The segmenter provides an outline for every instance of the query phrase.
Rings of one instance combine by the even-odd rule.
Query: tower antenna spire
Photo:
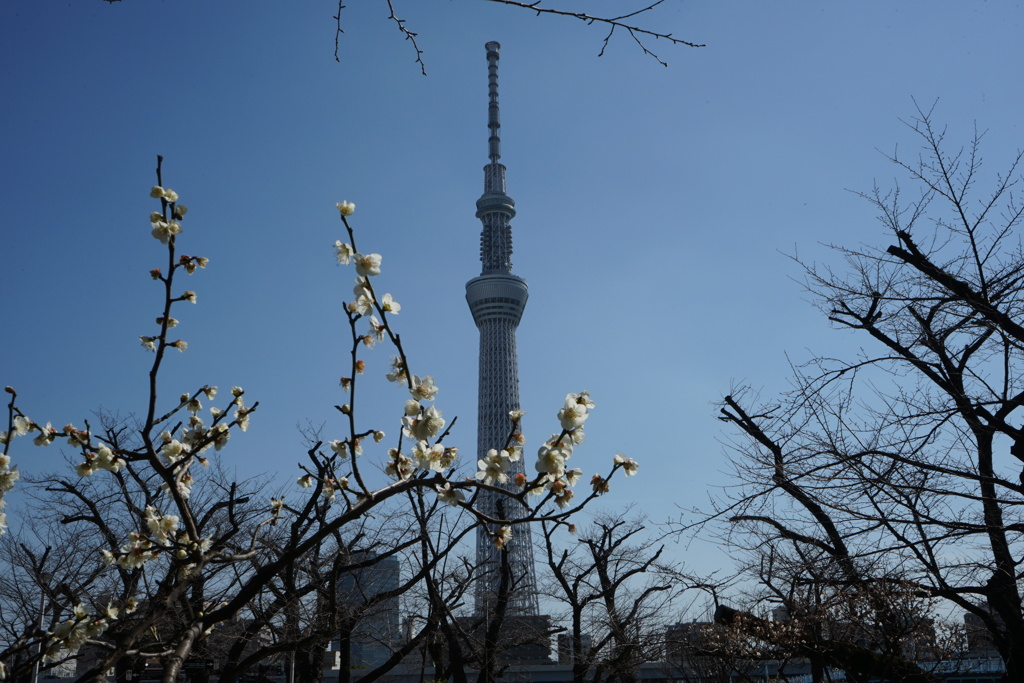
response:
[[[512,241],[510,221],[516,215],[514,201],[506,192],[506,168],[500,161],[500,123],[497,75],[500,44],[492,40],[485,45],[487,50],[489,93],[488,120],[489,136],[488,152],[490,162],[484,168],[484,193],[477,202],[477,216],[484,224],[481,236],[481,251],[482,273],[512,273]]]
[[[485,46],[487,51],[489,91],[488,126],[490,131],[489,144],[489,156],[491,163],[498,163],[500,156],[500,117],[498,95],[498,65],[500,45],[497,41],[489,41]]]

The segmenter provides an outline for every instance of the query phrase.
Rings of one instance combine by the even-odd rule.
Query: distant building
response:
[[[722,628],[712,622],[698,621],[677,623],[666,628],[665,637],[665,650],[664,654],[666,661],[674,665],[678,665],[691,660],[695,657],[702,656],[710,649],[715,634]]]
[[[353,563],[372,562],[369,566],[357,568],[342,575],[338,583],[339,613],[343,626],[337,645],[334,649],[339,651],[348,646],[350,668],[368,669],[376,667],[388,659],[402,642],[398,591],[400,584],[400,563],[396,557],[378,558],[371,550],[352,554]],[[345,661],[343,655],[338,662]],[[384,596],[393,591],[394,595]]]
[[[499,633],[499,638],[495,653],[495,660],[501,665],[528,666],[549,665],[553,664],[551,642],[551,619],[547,616],[508,615],[504,618]],[[459,627],[465,636],[468,647],[467,654],[475,658],[481,654],[485,645],[487,622],[478,615],[468,615],[457,619]]]
[[[574,656],[573,650],[573,639],[571,634],[562,633],[557,636],[557,654],[558,664],[563,665],[571,665],[575,664],[577,658],[584,662],[589,657],[592,650],[592,637],[588,634],[581,635],[580,642],[581,650]]]
[[[988,657],[999,656],[989,631],[981,617],[971,612],[964,612],[964,622],[968,656],[974,657]],[[1001,624],[1001,619],[996,615],[991,615]]]

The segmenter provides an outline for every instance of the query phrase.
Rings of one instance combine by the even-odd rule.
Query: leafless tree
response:
[[[543,525],[543,557],[548,569],[550,596],[565,606],[564,617],[568,624],[564,634],[575,683],[610,681],[625,683],[635,680],[637,667],[644,662],[660,660],[663,656],[665,631],[675,611],[675,604],[685,588],[677,568],[663,561],[663,534],[651,533],[641,518],[605,515],[599,517],[575,539],[563,525]]]
[[[779,401],[760,404],[743,392],[725,398],[720,417],[738,429],[734,452],[743,492],[719,508],[716,515],[731,522],[730,543],[746,543],[764,557],[774,549],[786,549],[787,569],[777,562],[758,578],[776,591],[807,582],[813,595],[837,604],[849,598],[877,634],[895,634],[906,625],[905,597],[942,600],[945,610],[964,610],[982,622],[1005,663],[1007,680],[1024,680],[1024,622],[1020,587],[1024,524],[1024,431],[1019,408],[1024,404],[1024,257],[1018,232],[1024,209],[1013,194],[1020,177],[1021,152],[1013,155],[1005,171],[984,177],[979,132],[964,148],[952,149],[929,111],[920,110],[908,124],[923,145],[919,155],[908,158],[897,153],[889,158],[909,179],[910,186],[864,193],[892,238],[891,245],[883,249],[835,247],[846,263],[844,270],[806,265],[808,291],[833,326],[863,336],[862,355],[851,359],[819,358],[796,369],[793,390]],[[809,655],[851,674],[893,680],[933,681],[924,657],[902,651],[897,642],[862,645],[844,638],[815,638]],[[758,619],[741,621],[752,634],[766,626]]]

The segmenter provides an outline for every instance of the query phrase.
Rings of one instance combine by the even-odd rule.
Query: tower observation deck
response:
[[[490,41],[486,44],[489,78],[488,140],[490,162],[484,168],[484,193],[476,203],[476,215],[482,222],[480,255],[482,274],[466,284],[466,298],[480,334],[477,454],[480,459],[491,449],[502,449],[512,428],[509,412],[519,408],[518,368],[516,344],[516,331],[528,299],[527,282],[512,273],[512,250],[511,219],[516,215],[514,202],[506,192],[506,167],[500,163],[500,121],[498,99],[498,64],[500,44]],[[513,589],[510,596],[508,614],[536,617],[539,613],[532,542],[528,524],[514,525],[512,540],[506,545]],[[477,536],[477,569],[479,573],[475,596],[476,613],[482,615],[490,612],[501,582],[501,551],[494,546],[487,530],[479,529]],[[493,492],[483,492],[481,509],[494,519],[514,519],[525,515],[525,510],[517,502]],[[524,470],[521,459],[511,464],[510,479]]]

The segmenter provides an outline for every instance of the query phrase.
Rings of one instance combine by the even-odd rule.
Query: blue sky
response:
[[[535,446],[552,431],[564,393],[589,389],[597,404],[575,463],[591,473],[621,451],[642,463],[639,476],[616,487],[605,509],[636,503],[657,520],[676,515],[729,482],[714,403],[736,386],[749,384],[769,396],[785,389],[790,359],[851,352],[859,341],[831,329],[802,292],[800,268],[788,255],[842,266],[822,244],[889,244],[869,205],[850,191],[891,184],[896,171],[882,153],[916,150],[917,141],[902,122],[914,115],[913,97],[948,125],[951,145],[967,143],[976,123],[986,134],[986,171],[996,171],[1022,143],[1022,8],[1011,2],[726,2],[670,0],[642,21],[708,47],[695,49],[651,43],[668,68],[644,56],[627,36],[616,36],[600,59],[602,29],[475,0],[395,0],[397,11],[418,34],[429,76],[423,76],[380,0],[349,0],[338,62],[333,59],[335,2],[44,1],[0,5],[3,132],[0,136],[0,285],[7,301],[0,339],[0,382],[18,388],[21,406],[35,421],[79,424],[96,410],[141,412],[150,357],[138,344],[158,312],[159,290],[146,273],[164,258],[147,225],[156,154],[164,155],[165,180],[190,208],[179,247],[212,261],[187,284],[198,292],[198,306],[176,309],[189,350],[168,360],[162,394],[169,398],[203,384],[242,385],[261,404],[248,434],[234,438],[222,458],[242,475],[263,471],[292,476],[304,453],[298,423],[336,428],[345,343],[341,302],[351,296],[352,272],[335,266],[330,245],[342,235],[334,202],[354,200],[360,248],[385,256],[380,285],[404,306],[396,321],[417,373],[434,375],[444,415],[460,417],[454,440],[468,457],[475,439],[477,333],[464,300],[464,283],[479,273],[477,200],[487,150],[485,41],[499,40],[503,156],[518,214],[513,224],[515,272],[528,280],[532,293],[519,333],[521,391],[528,439]],[[382,379],[362,396],[374,404],[373,425],[393,433],[404,393]],[[12,454],[23,471],[38,472],[64,466],[58,449],[37,450],[24,442]],[[716,566],[716,550],[697,544],[684,554],[696,566]],[[584,3],[596,13],[622,7],[625,0]],[[370,373],[383,374],[388,355],[370,355]]]

